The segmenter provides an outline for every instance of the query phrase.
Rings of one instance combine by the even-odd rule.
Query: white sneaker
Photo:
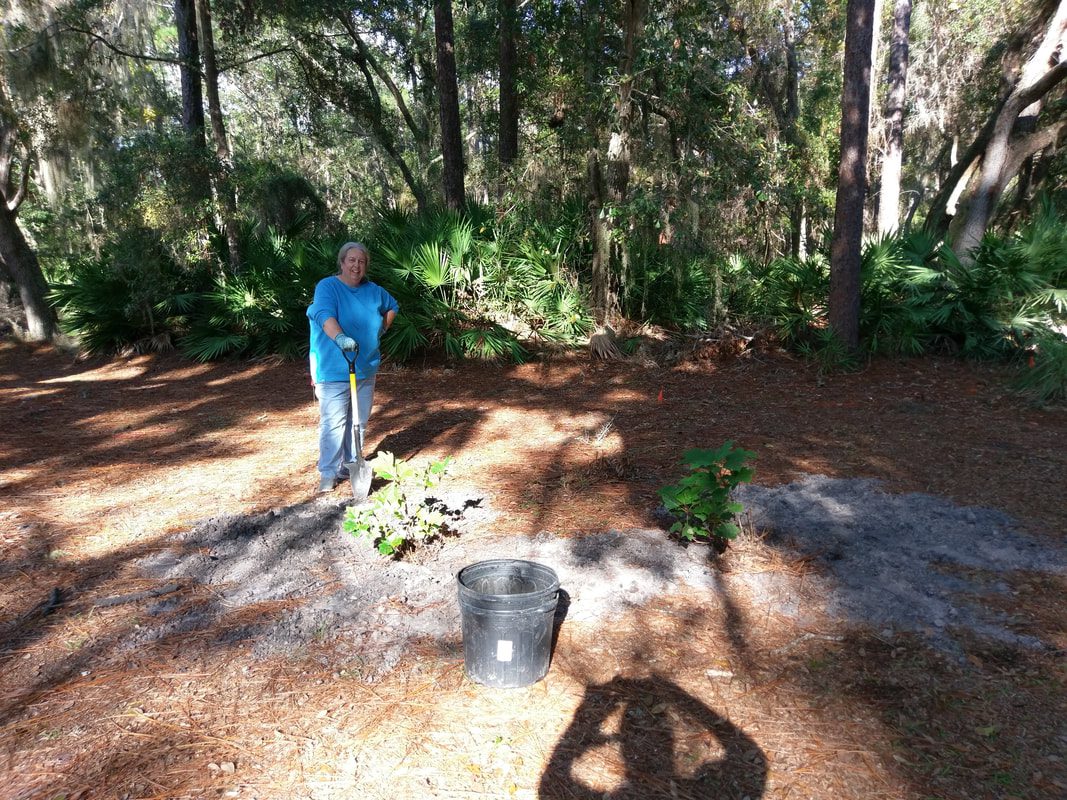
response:
[[[323,475],[321,476],[318,491],[321,493],[329,492],[333,490],[337,482],[335,477]]]

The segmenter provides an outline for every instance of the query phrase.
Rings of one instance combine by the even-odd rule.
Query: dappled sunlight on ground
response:
[[[610,620],[583,618],[577,606],[561,628],[549,677],[526,689],[493,692],[464,678],[459,634],[421,641],[388,671],[323,638],[271,658],[253,656],[256,638],[300,604],[294,598],[240,605],[226,600],[230,587],[146,578],[137,561],[176,547],[168,537],[210,518],[344,502],[346,486],[316,500],[316,408],[303,363],[189,364],[171,356],[79,361],[55,351],[2,341],[0,357],[0,739],[10,797],[254,797],[264,800],[483,796],[535,800],[581,797],[891,800],[949,797],[1042,799],[1067,793],[1065,766],[1046,757],[1067,735],[1067,675],[1061,654],[1029,652],[963,636],[964,661],[953,661],[911,636],[852,629],[824,614],[819,599],[791,589],[789,608],[770,601],[782,586],[813,587],[814,561],[750,536],[710,566],[709,588],[653,598]],[[657,489],[679,477],[683,450],[733,441],[757,453],[756,482],[766,487],[793,482],[807,474],[880,479],[889,493],[916,491],[1008,512],[1037,540],[1060,540],[1067,529],[1067,410],[1026,408],[1004,392],[1005,370],[949,360],[873,362],[861,374],[820,378],[804,364],[779,355],[663,368],[563,358],[548,364],[383,370],[367,448],[422,463],[452,455],[455,464],[440,489],[484,497],[487,512],[464,531],[474,551],[493,537],[543,534],[577,548],[609,530],[660,529]],[[1017,631],[1063,646],[1063,577],[1021,573],[1002,578],[1011,588],[991,600]],[[380,608],[382,615],[414,613],[399,595]]]

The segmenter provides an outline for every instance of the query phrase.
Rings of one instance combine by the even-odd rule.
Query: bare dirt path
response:
[[[1007,614],[1016,631],[1050,645],[1038,652],[963,635],[963,662],[928,646],[922,636],[852,628],[814,608],[807,617],[778,614],[759,604],[758,575],[816,581],[812,560],[753,540],[703,570],[723,591],[684,589],[649,598],[612,617],[574,615],[563,627],[548,680],[501,695],[465,679],[457,632],[414,641],[393,659],[373,658],[328,634],[266,656],[256,643],[308,600],[282,595],[250,605],[232,604],[224,587],[186,582],[160,598],[141,594],[167,587],[142,566],[204,520],[341,503],[343,496],[314,499],[315,412],[303,364],[192,364],[164,357],[77,361],[56,352],[0,342],[0,530],[2,534],[0,747],[11,797],[753,797],[1051,797],[1067,791],[1063,578],[1030,569],[997,576],[974,568],[965,577],[974,584],[1004,582],[986,603]],[[1067,411],[1026,409],[1004,393],[1003,371],[952,361],[875,362],[862,374],[820,380],[805,364],[766,355],[722,363],[702,362],[666,369],[565,359],[516,367],[474,365],[386,371],[369,444],[418,461],[453,455],[457,464],[443,491],[486,498],[487,513],[470,515],[463,529],[465,556],[499,547],[502,539],[581,542],[633,529],[657,529],[656,489],[677,477],[682,450],[733,439],[758,453],[757,484],[770,489],[809,476],[879,479],[888,492],[920,492],[1009,514],[1032,540],[1055,545],[1067,530]],[[145,636],[161,613],[181,611],[163,636]],[[378,619],[415,613],[399,593]],[[182,624],[199,607],[210,625]]]

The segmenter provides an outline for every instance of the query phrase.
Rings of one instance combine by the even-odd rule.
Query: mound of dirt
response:
[[[1009,631],[1006,619],[981,605],[981,595],[1012,591],[1001,577],[1016,570],[1067,574],[1067,552],[1020,532],[1011,516],[989,509],[958,506],[943,498],[922,494],[889,494],[881,490],[877,481],[809,476],[800,481],[772,488],[750,485],[740,487],[736,496],[749,510],[755,528],[765,534],[768,542],[810,558],[817,568],[814,578],[830,615],[877,629],[920,632],[942,649],[955,650],[950,629],[956,627],[1012,644],[1042,648],[1042,642]]]
[[[637,529],[562,538],[554,535],[463,538],[463,525],[493,518],[485,498],[456,495],[440,498],[452,512],[459,535],[448,537],[417,559],[395,562],[340,531],[345,505],[325,499],[256,516],[209,519],[175,538],[171,548],[143,560],[140,565],[151,576],[168,580],[190,580],[212,587],[213,602],[183,608],[180,600],[160,600],[149,612],[151,620],[140,628],[141,641],[204,626],[249,607],[271,601],[284,601],[281,612],[238,625],[221,626],[232,637],[251,640],[258,655],[292,651],[315,641],[333,640],[365,679],[372,680],[392,669],[412,641],[429,639],[454,652],[460,645],[460,620],[454,575],[465,565],[490,558],[522,558],[546,564],[557,570],[568,602],[567,620],[591,623],[673,593],[700,592],[713,604],[724,590],[743,591],[748,604],[803,620],[807,614],[828,614],[844,621],[887,630],[918,631],[944,649],[953,650],[952,629],[961,628],[1017,645],[1040,647],[1042,642],[1010,632],[1004,621],[977,602],[984,593],[1010,591],[998,576],[1015,569],[1067,573],[1067,554],[1020,533],[1004,513],[965,507],[928,495],[889,495],[874,482],[813,477],[778,487],[744,486],[738,493],[767,544],[816,567],[800,576],[791,572],[733,572],[724,576],[708,548],[673,542],[663,530]]]

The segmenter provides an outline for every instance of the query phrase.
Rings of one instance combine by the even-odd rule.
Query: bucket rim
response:
[[[507,599],[542,595],[558,591],[560,587],[560,578],[554,569],[544,564],[524,559],[506,558],[499,559],[488,559],[472,563],[461,568],[456,574],[456,580],[461,592],[466,592],[479,597]],[[535,589],[531,591],[506,594],[496,594],[477,591],[464,583],[463,577],[464,573],[478,567],[489,567],[496,564],[505,565],[528,565],[546,573],[551,577],[551,584],[547,587]]]

